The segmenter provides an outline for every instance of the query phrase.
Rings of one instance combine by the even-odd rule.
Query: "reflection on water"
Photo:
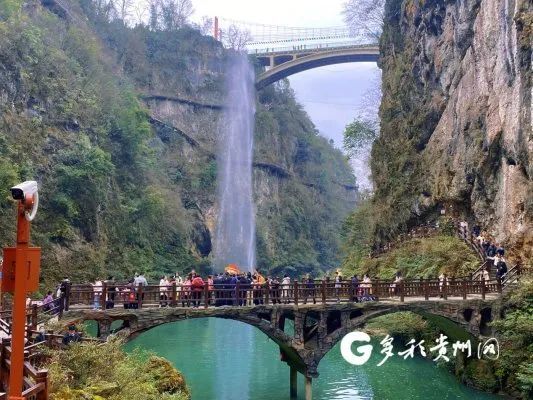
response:
[[[168,359],[184,374],[193,395],[193,400],[276,400],[289,398],[289,369],[286,364],[279,361],[279,348],[257,329],[240,322],[213,318],[188,320],[160,326],[141,335],[126,345],[127,350],[137,346],[154,352]],[[351,366],[340,356],[339,345],[332,349],[319,365],[320,378],[313,380],[313,400],[485,400],[498,398],[462,386],[451,374],[428,361],[419,359],[405,360],[395,357],[391,358],[381,367],[375,367],[381,359],[378,343],[369,362],[361,367]],[[304,379],[299,375],[299,400],[304,398]]]

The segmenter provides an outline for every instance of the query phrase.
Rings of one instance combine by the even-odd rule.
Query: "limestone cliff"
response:
[[[376,184],[376,202],[385,201],[393,209],[378,227],[378,236],[385,237],[392,233],[386,229],[387,224],[398,230],[424,220],[432,213],[444,206],[455,216],[479,222],[495,239],[518,248],[531,247],[533,205],[532,182],[533,145],[531,127],[531,55],[533,14],[531,2],[521,0],[472,0],[450,1],[388,0],[386,7],[386,19],[381,43],[383,78],[383,102],[381,108],[382,133],[373,150],[372,169]]]

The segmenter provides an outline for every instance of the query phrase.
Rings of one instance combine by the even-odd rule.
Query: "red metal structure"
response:
[[[2,292],[13,293],[12,326],[9,385],[9,400],[24,400],[23,392],[24,384],[24,372],[25,362],[24,358],[26,325],[26,298],[28,293],[37,290],[39,281],[40,259],[40,248],[29,247],[30,231],[30,223],[36,215],[38,204],[37,182],[27,181],[11,189],[13,198],[18,201],[17,210],[17,243],[15,248],[4,249],[5,259],[3,265],[2,278]]]

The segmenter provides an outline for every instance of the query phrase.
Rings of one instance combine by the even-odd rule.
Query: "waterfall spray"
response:
[[[220,130],[218,160],[218,183],[219,209],[214,250],[214,258],[215,268],[220,271],[229,263],[236,263],[241,269],[251,271],[255,265],[255,211],[253,202],[252,181],[253,137],[255,106],[254,83],[254,72],[245,54],[239,54],[231,57],[227,71],[227,100]]]

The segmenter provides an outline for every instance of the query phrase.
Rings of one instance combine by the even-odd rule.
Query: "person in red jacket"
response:
[[[193,302],[193,306],[197,308],[200,304],[200,301],[202,293],[205,283],[201,276],[195,273],[194,274],[191,283]]]

